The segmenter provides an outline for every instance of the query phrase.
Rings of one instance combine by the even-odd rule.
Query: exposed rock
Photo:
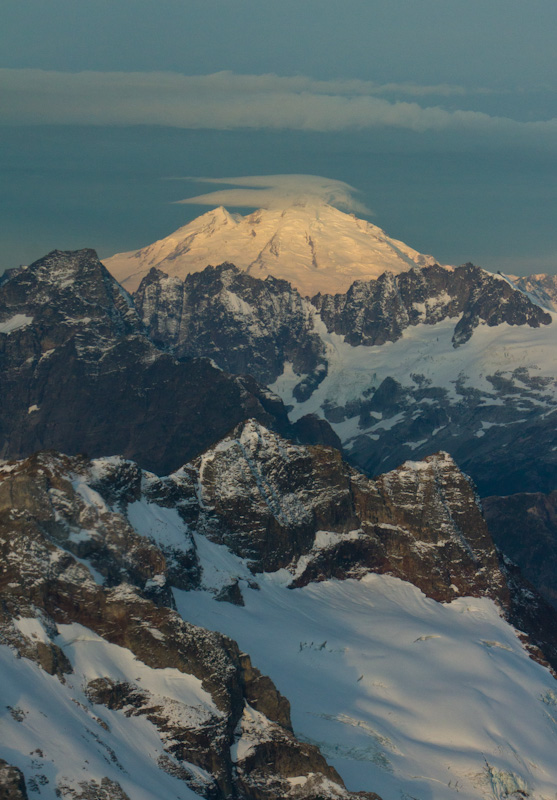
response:
[[[498,564],[496,552],[484,521],[472,486],[447,454],[438,454],[418,463],[411,462],[372,481],[354,474],[351,487],[355,510],[360,523],[360,531],[357,536],[339,541],[315,554],[296,578],[294,585],[298,586],[329,577],[358,577],[363,571],[386,572],[416,585],[427,595],[437,600],[449,601],[460,595],[488,595],[504,606],[508,600],[508,594]]]
[[[426,346],[417,352],[430,378],[411,368],[403,375],[395,358],[391,367],[395,377],[384,367],[381,379],[375,380],[373,361],[362,353],[358,362],[345,344],[375,346],[396,341],[420,324],[434,327],[443,322],[443,333],[460,352],[476,347],[475,330],[481,325],[484,330],[506,324],[526,329],[521,337],[527,345],[528,331],[548,325],[552,317],[508,281],[469,264],[452,270],[433,265],[395,275],[386,273],[376,280],[355,282],[343,295],[316,295],[313,308],[285,283],[271,278],[262,282],[228,264],[188,276],[184,282],[152,269],[135,297],[143,319],[162,347],[213,357],[220,366],[235,372],[247,370],[263,381],[274,381],[285,402],[294,406],[294,418],[306,407],[315,416],[316,410],[334,427],[354,419],[354,425],[337,428],[348,459],[372,476],[391,470],[409,458],[422,458],[440,450],[448,451],[462,468],[473,477],[482,495],[554,488],[557,474],[556,424],[551,416],[556,408],[555,377],[540,372],[534,360],[525,366],[522,350],[514,360],[503,342],[495,347],[492,366],[481,341],[476,356],[463,357],[464,369],[447,377],[443,351],[438,369]],[[328,430],[320,430],[304,416],[296,422],[296,434],[306,442],[339,445]],[[344,338],[341,350],[337,340],[327,341],[325,329]],[[370,384],[359,389],[363,375],[369,371]]]
[[[0,458],[23,457],[38,449],[53,448],[68,453],[86,452],[92,456],[118,453],[136,460],[144,467],[167,473],[223,435],[230,427],[245,418],[255,416],[268,424],[287,425],[287,418],[279,400],[262,391],[253,380],[232,378],[204,359],[181,361],[156,349],[143,332],[143,328],[130,299],[95,256],[91,249],[69,253],[56,251],[6,279],[0,288],[0,323],[17,325],[9,332],[0,333],[0,391],[4,400],[0,412]]]
[[[330,446],[342,451],[342,444],[340,439],[329,424],[322,418],[315,414],[307,414],[296,421],[292,427],[297,436],[298,440],[306,444]]]
[[[157,766],[209,799],[220,800],[230,797],[273,800],[283,797],[291,771],[310,770],[329,787],[323,797],[353,798],[313,745],[299,743],[291,732],[289,703],[228,637],[189,624],[162,603],[171,599],[161,590],[151,602],[151,583],[160,575],[159,588],[167,586],[169,573],[158,539],[136,534],[127,517],[138,500],[138,472],[135,466],[114,458],[96,462],[46,453],[0,468],[0,557],[5,568],[0,579],[0,630],[3,639],[20,657],[28,658],[64,682],[68,692],[76,691],[68,678],[75,666],[57,642],[62,627],[79,624],[93,642],[112,644],[132,653],[137,661],[156,671],[168,669],[196,678],[208,698],[205,709],[173,700],[144,687],[131,669],[124,679],[106,674],[87,682],[86,705],[71,696],[86,717],[94,719],[104,731],[110,728],[98,715],[99,706],[121,713],[124,718],[142,717],[156,730],[162,752]],[[231,757],[243,713],[255,714],[272,733],[264,742],[257,780],[238,769]],[[88,777],[76,763],[76,773],[57,781],[61,796],[84,800],[89,797],[126,798],[127,794],[113,778]],[[166,505],[157,506],[161,520],[177,498],[177,505],[186,510],[191,502],[189,476],[182,472],[163,481],[145,472],[139,482],[152,500],[159,494]],[[95,582],[86,563],[107,574],[103,586]],[[118,750],[104,744],[110,763],[119,765]],[[184,548],[193,547],[184,532]],[[79,550],[83,564],[69,551]],[[310,791],[299,797],[315,797]],[[116,478],[110,486],[110,473]]]
[[[289,362],[296,373],[303,375],[314,372],[324,360],[324,345],[314,329],[310,306],[289,283],[270,276],[264,280],[255,278],[231,264],[225,263],[187,276],[183,281],[153,268],[142,281],[134,296],[135,306],[153,341],[160,346],[169,348],[178,357],[209,356],[225,371],[238,374],[248,373],[264,384],[272,383],[283,371],[285,363]]]
[[[17,768],[10,765],[4,760],[0,758],[0,800],[28,800],[28,795],[26,789],[25,780],[22,772]]]
[[[500,563],[509,591],[509,602],[506,608],[506,617],[518,630],[525,633],[519,635],[525,648],[534,660],[551,669],[553,675],[557,678],[557,618],[554,607],[549,604],[523,576],[518,566],[505,556],[500,553]]]
[[[66,785],[63,781],[58,784],[57,789],[58,796],[75,800],[131,800],[128,796],[117,782],[113,781],[105,777],[99,781],[93,780],[88,782],[84,781],[79,783],[79,789]]]
[[[227,585],[216,595],[215,599],[220,602],[228,602],[233,604],[242,606],[244,605],[244,601],[241,590],[237,580],[234,580],[233,582]]]
[[[10,514],[15,507],[21,514],[28,515],[47,539],[91,564],[104,578],[107,586],[119,585],[123,579],[136,586],[158,603],[171,604],[171,597],[166,580],[167,561],[160,550],[143,537],[138,535],[123,516],[114,512],[86,482],[93,483],[94,479],[88,470],[88,462],[82,457],[70,458],[46,452],[17,463],[12,470],[0,478],[0,513]],[[110,467],[116,462],[115,474],[121,471],[122,459],[109,460],[101,486],[106,486],[106,473],[111,472]],[[12,553],[7,555],[7,565],[11,563]],[[109,494],[117,491],[117,484]],[[10,578],[9,567],[5,577]],[[14,563],[16,574],[19,566]],[[162,575],[162,581],[156,579]]]
[[[353,420],[352,430],[359,431],[343,441],[345,455],[352,464],[369,474],[376,475],[395,468],[406,459],[421,459],[439,450],[448,451],[462,470],[472,476],[481,496],[538,490],[551,491],[557,483],[557,416],[554,379],[531,375],[528,370],[517,368],[505,373],[487,374],[486,380],[492,391],[484,391],[467,384],[463,375],[446,388],[432,386],[422,375],[412,374],[405,386],[388,376],[374,390],[365,390],[359,398],[339,406],[328,400],[322,406],[324,414],[334,427],[348,420]]]
[[[350,493],[350,472],[337,450],[330,448],[295,445],[272,434],[254,421],[250,421],[185,468],[191,485],[200,487],[200,504],[190,510],[192,524],[212,540],[225,544],[239,556],[249,559],[253,569],[270,571],[285,566],[311,548],[316,531],[320,529],[346,531],[358,526]]]
[[[504,276],[509,280],[520,290],[540,305],[552,311],[557,311],[557,276],[540,273],[520,277],[514,276]]]
[[[541,324],[550,324],[551,316],[535,305],[522,293],[515,290],[504,280],[496,277],[470,264],[450,270],[434,265],[419,270],[414,268],[397,276],[387,272],[374,281],[356,281],[345,294],[315,296],[312,301],[318,310],[329,331],[344,335],[351,345],[380,345],[400,338],[405,328],[423,323],[433,325],[446,318],[460,318],[455,327],[452,341],[455,347],[467,342],[481,320],[491,327],[504,323],[537,327]]]

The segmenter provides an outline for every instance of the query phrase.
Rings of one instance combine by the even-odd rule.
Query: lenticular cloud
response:
[[[358,190],[344,182],[319,176],[299,174],[286,175],[276,175],[218,178],[184,178],[198,183],[223,184],[235,188],[221,189],[179,201],[185,204],[234,207],[259,208],[280,208],[289,206],[298,201],[316,200],[327,203],[342,210],[363,213],[369,215],[373,213],[357,199]]]

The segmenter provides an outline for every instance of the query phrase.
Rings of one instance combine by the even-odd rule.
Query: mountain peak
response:
[[[130,291],[135,290],[144,276],[154,266],[171,275],[183,278],[188,274],[201,271],[208,265],[229,261],[255,277],[264,278],[269,274],[288,281],[303,295],[345,292],[354,281],[375,279],[387,270],[396,273],[433,264],[435,260],[390,237],[380,228],[350,213],[346,213],[312,195],[300,195],[286,205],[259,209],[247,215],[233,214],[221,206],[205,213],[167,237],[139,250],[114,255],[104,262],[113,275]]]

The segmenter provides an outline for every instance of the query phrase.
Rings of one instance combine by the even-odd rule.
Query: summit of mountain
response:
[[[305,198],[285,207],[259,209],[247,215],[229,213],[223,206],[205,213],[166,237],[138,250],[114,255],[103,262],[122,285],[129,291],[135,291],[146,274],[155,267],[170,275],[181,278],[204,269],[208,264],[233,263],[254,277],[264,279],[268,275],[289,281],[302,295],[312,296],[320,292],[333,294],[346,291],[355,280],[371,280],[388,271],[398,274],[416,266],[423,267],[436,263],[432,256],[422,254],[400,241],[390,238],[381,228],[350,213],[346,213],[320,200]]]

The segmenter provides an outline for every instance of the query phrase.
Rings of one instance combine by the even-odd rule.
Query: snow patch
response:
[[[0,333],[8,335],[14,331],[21,329],[29,325],[33,322],[33,317],[29,317],[23,314],[17,314],[12,317],[0,323]]]
[[[191,551],[193,544],[186,525],[176,508],[166,508],[150,502],[143,498],[128,505],[127,510],[127,516],[130,524],[138,534],[151,540],[161,547],[176,550],[182,552],[187,552]]]

